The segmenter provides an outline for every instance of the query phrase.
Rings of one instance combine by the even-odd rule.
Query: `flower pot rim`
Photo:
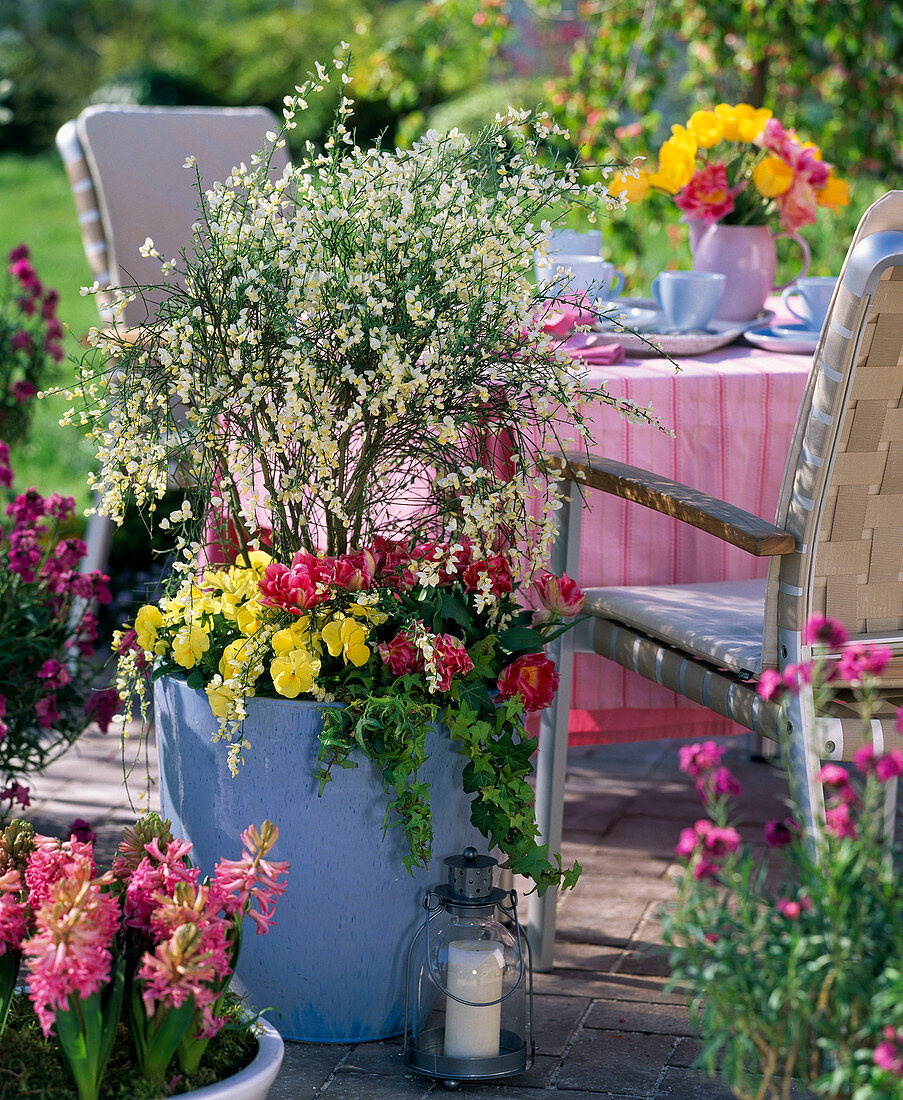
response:
[[[246,705],[252,705],[258,701],[262,702],[295,705],[304,704],[319,709],[336,709],[346,705],[340,700],[327,701],[306,697],[300,697],[290,698],[276,694],[256,694],[247,698]],[[159,681],[170,680],[180,683],[189,691],[193,692],[202,697],[207,698],[204,689],[191,687],[187,682],[188,673],[165,672],[160,675],[155,682]]]
[[[191,1100],[242,1100],[246,1098],[263,1100],[269,1091],[282,1063],[284,1052],[284,1041],[276,1028],[263,1018],[257,1018],[257,1025],[262,1029],[257,1036],[258,1050],[253,1060],[239,1072],[212,1084],[180,1094]]]

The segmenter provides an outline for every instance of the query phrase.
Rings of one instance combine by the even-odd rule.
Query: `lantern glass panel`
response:
[[[493,918],[445,910],[430,918],[428,936],[422,936],[410,970],[409,1004],[413,1006],[410,1032],[414,1045],[426,1045],[434,1054],[451,1058],[493,1058],[523,1048],[527,1040],[526,1000],[528,985],[526,969],[515,935]]]

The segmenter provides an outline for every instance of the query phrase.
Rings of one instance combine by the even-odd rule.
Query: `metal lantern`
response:
[[[403,1061],[416,1072],[441,1080],[446,1088],[456,1088],[461,1082],[489,1080],[521,1073],[533,1064],[533,981],[529,944],[518,922],[516,892],[493,887],[493,868],[498,861],[469,847],[460,855],[445,858],[449,883],[428,891],[423,901],[426,915],[409,948],[407,961]],[[496,919],[496,909],[511,919],[511,930]]]

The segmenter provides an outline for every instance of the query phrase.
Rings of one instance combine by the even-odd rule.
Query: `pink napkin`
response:
[[[592,324],[596,316],[594,312],[582,308],[575,300],[559,300],[549,309],[543,327],[543,331],[552,335],[565,337],[578,325],[588,325]]]
[[[564,339],[579,325],[589,325],[595,320],[596,314],[580,306],[575,298],[557,301],[547,314],[543,328],[544,332]],[[601,344],[592,344],[592,334],[576,334],[567,342],[562,345],[563,349],[574,358],[588,365],[611,365],[621,362],[624,358],[624,351],[621,345],[615,343]]]
[[[625,356],[623,347],[616,343],[592,346],[572,347],[564,344],[564,349],[574,358],[579,360],[588,365],[614,365],[624,360]]]

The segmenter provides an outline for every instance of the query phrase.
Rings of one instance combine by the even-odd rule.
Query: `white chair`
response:
[[[266,144],[266,133],[279,128],[274,114],[263,108],[170,108],[98,105],[86,108],[76,120],[65,123],[55,138],[73,191],[83,243],[90,270],[102,290],[97,297],[102,322],[137,329],[147,321],[152,304],[138,299],[127,304],[122,314],[114,317],[110,289],[160,284],[160,262],[139,253],[148,236],[166,259],[178,258],[182,249],[190,247],[193,223],[201,216],[195,172],[184,166],[188,155],[195,156],[205,189],[226,179],[234,166],[246,162]],[[93,515],[87,531],[88,554],[81,566],[86,570],[105,568],[113,526],[105,516]],[[271,171],[280,175],[289,160],[284,148],[273,156]]]
[[[745,726],[766,746],[782,741],[788,746],[793,792],[815,824],[825,811],[818,773],[822,759],[850,760],[864,739],[863,726],[852,707],[833,717],[815,716],[810,695],[796,698],[784,714],[756,693],[761,670],[796,664],[812,655],[801,639],[801,627],[814,612],[843,621],[853,643],[877,640],[892,647],[896,659],[883,682],[882,708],[867,733],[878,750],[903,744],[894,723],[903,677],[903,195],[889,192],[866,212],[853,239],[817,347],[788,456],[774,525],[666,478],[615,462],[574,453],[551,460],[570,481],[550,568],[577,577],[583,489],[613,493],[679,519],[758,556],[770,557],[768,580],[672,586],[588,589],[586,606],[591,618],[555,643],[561,685],[554,705],[543,714],[537,772],[537,814],[543,842],[556,851],[560,845],[574,651],[598,653]],[[544,899],[531,898],[529,925],[537,968],[549,969],[554,952],[555,893],[550,890]]]

